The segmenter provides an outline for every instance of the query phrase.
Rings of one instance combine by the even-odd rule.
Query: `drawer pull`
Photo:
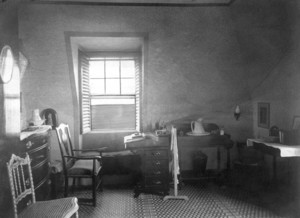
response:
[[[26,148],[28,149],[34,145],[35,144],[30,141],[29,140],[26,144]]]
[[[26,204],[26,206],[28,206],[32,204],[32,201],[30,199]]]
[[[160,154],[160,152],[158,151],[154,152],[151,154],[154,156],[159,156]]]
[[[154,184],[159,185],[163,183],[160,181],[154,181]]]
[[[26,179],[25,183],[26,187],[29,187],[30,183],[29,177],[28,179]]]
[[[161,171],[157,171],[153,172],[155,175],[160,175],[161,173]]]
[[[160,165],[162,163],[160,161],[156,161],[155,163],[156,165]]]

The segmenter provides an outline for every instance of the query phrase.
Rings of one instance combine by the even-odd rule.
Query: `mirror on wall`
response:
[[[6,45],[2,48],[0,55],[0,83],[7,83],[11,80],[14,66],[14,59],[12,50],[10,46]]]

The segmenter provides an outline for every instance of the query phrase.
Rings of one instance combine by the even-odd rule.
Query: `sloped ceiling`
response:
[[[229,5],[235,1],[233,0],[109,0],[59,0],[30,0],[34,2],[55,3],[70,3],[91,4],[117,4],[138,5],[178,5],[197,6],[224,6]]]
[[[231,8],[233,20],[236,26],[236,36],[240,46],[242,56],[243,56],[247,80],[252,91],[261,86],[267,78],[272,76],[276,71],[274,71],[291,50],[292,46],[294,23],[296,19],[293,4],[296,0],[287,1],[283,0],[270,1],[268,0],[253,0],[249,1],[236,1]]]

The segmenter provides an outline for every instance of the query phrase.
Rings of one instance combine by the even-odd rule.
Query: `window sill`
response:
[[[133,129],[131,130],[91,130],[91,131],[84,134],[102,134],[104,133],[107,134],[112,134],[125,133],[130,134],[138,132],[138,131]]]

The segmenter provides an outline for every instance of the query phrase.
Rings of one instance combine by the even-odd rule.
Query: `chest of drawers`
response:
[[[152,147],[144,147],[143,149],[139,149],[138,153],[140,154],[142,162],[141,167],[141,177],[135,188],[135,197],[139,196],[141,192],[149,193],[153,193],[165,195],[168,195],[169,189],[169,146],[154,146]]]
[[[22,140],[21,145],[22,148],[20,154],[21,156],[25,156],[25,152],[29,154],[31,161],[31,165],[34,184],[35,190],[36,200],[38,201],[45,200],[49,198],[50,190],[50,131],[48,130],[43,132],[33,134],[26,138]]]

